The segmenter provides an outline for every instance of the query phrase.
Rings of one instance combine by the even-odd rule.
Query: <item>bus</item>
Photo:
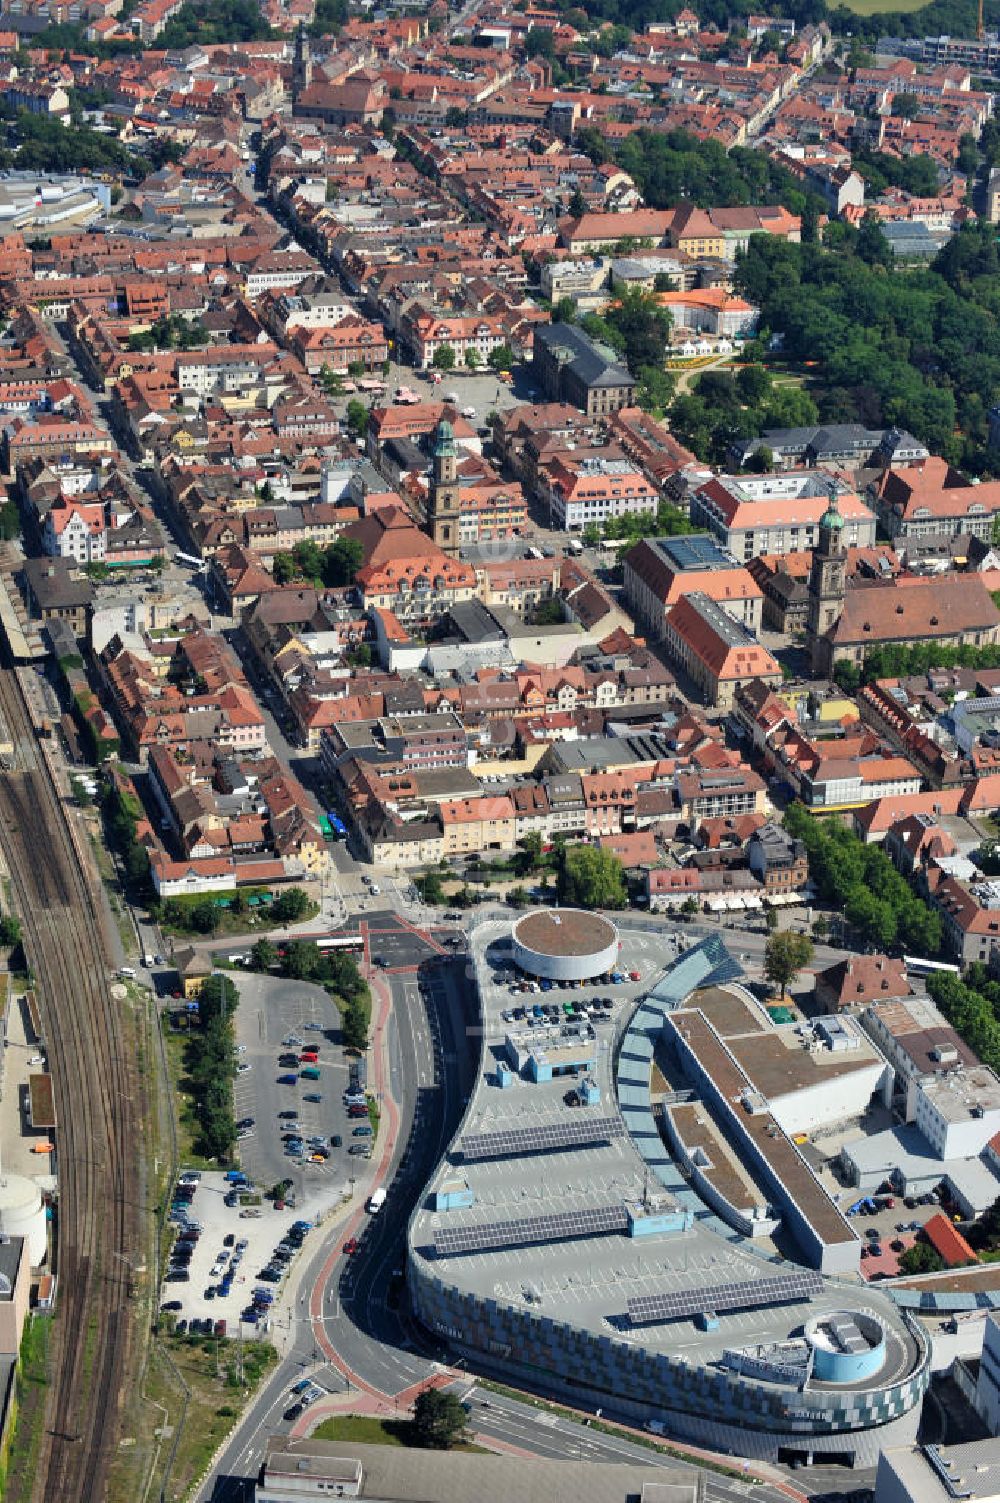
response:
[[[322,950],[336,949],[349,951],[364,951],[364,940],[362,934],[341,934],[329,936],[316,941],[317,949]]]
[[[198,571],[202,571],[206,566],[205,562],[202,558],[179,551],[175,555],[175,560],[177,563],[187,565]]]
[[[957,977],[961,974],[959,965],[948,963],[938,962],[923,958],[904,955],[903,960],[907,972],[915,976],[928,976],[936,974],[949,974]]]

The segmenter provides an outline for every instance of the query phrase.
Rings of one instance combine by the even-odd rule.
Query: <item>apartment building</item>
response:
[[[746,562],[762,554],[779,555],[813,549],[818,541],[820,518],[827,512],[832,494],[836,495],[839,512],[844,524],[844,543],[851,547],[871,547],[875,543],[876,519],[872,511],[856,495],[841,488],[831,476],[814,471],[795,471],[761,476],[739,475],[717,475],[693,491],[690,507],[692,522],[707,529],[738,561]]]

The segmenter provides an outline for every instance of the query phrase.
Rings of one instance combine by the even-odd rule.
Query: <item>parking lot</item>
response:
[[[313,984],[268,976],[248,975],[239,977],[240,1001],[235,1024],[240,1063],[234,1093],[236,1121],[247,1124],[238,1143],[239,1162],[250,1178],[265,1189],[289,1178],[298,1213],[308,1216],[318,1207],[337,1201],[366,1160],[348,1151],[354,1139],[341,1098],[348,1082],[348,1062],[339,1040],[339,1015],[326,991]],[[297,1133],[305,1149],[321,1138],[328,1157],[314,1163],[309,1152],[290,1152],[285,1134]],[[304,1078],[302,1069],[318,1069],[319,1079]],[[302,1054],[315,1050],[317,1062],[301,1061]],[[278,1083],[294,1075],[294,1083]]]
[[[624,980],[614,982],[598,978],[582,983],[544,983],[521,974],[505,957],[499,959],[482,986],[487,1038],[498,1040],[509,1025],[538,1031],[540,1039],[558,1036],[562,1028],[570,1028],[583,1019],[579,1009],[586,1008],[594,1024],[617,1024],[622,1015],[630,1012],[634,999],[649,989],[676,954],[672,937],[662,933],[638,932],[622,928],[619,962]],[[578,1015],[574,1020],[566,1014],[568,1006]]]
[[[201,1174],[192,1185],[194,1192],[183,1214],[171,1219],[176,1235],[161,1292],[161,1307],[171,1308],[177,1321],[194,1319],[226,1322],[219,1335],[236,1336],[241,1319],[253,1304],[254,1290],[266,1290],[276,1304],[285,1280],[263,1280],[258,1276],[270,1265],[275,1252],[297,1221],[305,1221],[299,1210],[287,1208],[277,1212],[267,1200],[256,1205],[226,1202],[235,1199],[232,1186],[221,1172]],[[244,1320],[244,1334],[271,1329],[270,1311],[262,1303],[258,1321]],[[294,1267],[296,1252],[280,1254],[286,1273]],[[173,1254],[188,1241],[190,1256]],[[232,1282],[228,1292],[224,1292],[227,1274]]]

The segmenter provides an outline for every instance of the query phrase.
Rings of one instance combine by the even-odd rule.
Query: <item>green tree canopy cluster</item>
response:
[[[977,0],[936,0],[908,11],[890,12],[876,9],[865,15],[842,4],[830,7],[825,0],[775,0],[768,14],[793,18],[799,26],[827,21],[833,31],[853,37],[855,47],[861,39],[872,43],[881,35],[909,37],[945,35],[971,37],[977,33]],[[621,30],[644,30],[650,21],[661,21],[678,13],[684,7],[682,0],[598,0],[590,0],[585,10],[591,25],[612,23],[616,31],[610,42],[614,50],[621,49]],[[704,30],[711,26],[723,31],[744,25],[747,11],[743,0],[699,0],[698,14]],[[1000,20],[999,0],[986,0],[984,11],[986,28],[995,28]],[[579,8],[579,0],[559,0],[559,8],[567,17]]]
[[[16,149],[0,148],[0,169],[14,167],[22,170],[60,173],[81,171],[145,174],[150,164],[146,158],[133,154],[114,136],[109,136],[86,126],[63,126],[58,118],[18,111],[11,137],[17,144]]]
[[[207,329],[198,321],[192,322],[177,314],[171,314],[154,322],[147,331],[128,336],[128,348],[132,351],[148,351],[172,349],[188,350],[205,346],[209,338]]]
[[[193,45],[223,44],[269,39],[274,33],[263,19],[260,9],[250,0],[188,0],[166,24],[159,40],[159,45],[168,50],[183,49]]]
[[[654,513],[631,513],[609,518],[600,524],[589,524],[583,529],[582,538],[587,546],[596,546],[603,538],[610,541],[639,541],[642,537],[683,535],[696,531],[687,517],[677,506],[663,500]]]
[[[946,1266],[942,1257],[930,1243],[925,1241],[919,1241],[899,1255],[898,1264],[901,1272],[910,1275],[939,1272]]]
[[[864,151],[853,157],[853,165],[865,180],[872,196],[880,196],[889,186],[898,187],[913,195],[926,197],[935,196],[940,190],[939,168],[933,158],[922,154],[906,157],[899,157],[875,151]]]
[[[990,979],[984,966],[977,963],[970,967],[964,981],[950,974],[938,973],[927,978],[927,990],[950,1024],[984,1063],[994,1069],[1000,1069],[1000,984]]]
[[[593,127],[579,131],[576,142],[596,162],[613,161],[632,176],[648,205],[656,209],[670,208],[687,199],[702,207],[747,205],[782,202],[794,213],[801,213],[808,198],[793,175],[758,149],[737,147],[728,152],[716,139],[701,140],[683,130],[659,131],[640,129],[612,145]]]
[[[558,872],[558,893],[560,901],[571,906],[590,909],[599,908],[620,909],[626,907],[628,898],[622,863],[614,853],[594,845],[580,843],[567,845],[562,849]]]
[[[316,982],[333,994],[339,1008],[344,1044],[351,1048],[363,1048],[367,1042],[368,1024],[370,1013],[370,992],[353,957],[342,951],[320,950],[313,941],[293,940],[286,946],[281,961],[281,973],[294,979]]]
[[[1000,644],[989,644],[979,647],[969,644],[949,646],[930,643],[902,644],[887,643],[867,649],[861,671],[845,660],[835,665],[834,677],[847,690],[856,689],[859,684],[872,682],[883,678],[925,674],[934,669],[948,669],[958,667],[982,669],[1000,666]]]
[[[697,378],[689,392],[678,397],[670,410],[670,428],[676,438],[705,462],[726,464],[730,445],[740,439],[755,438],[768,429],[811,425],[818,420],[817,405],[807,392],[796,384],[775,384],[770,373],[758,363],[744,366],[735,376],[725,372],[708,372]]]
[[[236,1136],[232,1089],[236,1071],[234,1048],[233,1016],[239,1000],[238,992],[230,977],[214,973],[204,984],[199,995],[199,1028],[191,1031],[187,1042],[185,1062],[196,1116],[199,1127],[198,1151],[210,1158],[225,1160],[230,1157]]]
[[[785,829],[806,844],[810,875],[822,895],[863,937],[878,949],[887,952],[899,946],[910,953],[932,958],[940,952],[942,941],[941,917],[916,895],[879,845],[866,845],[840,822],[813,818],[800,803],[792,803],[785,814]]]
[[[317,587],[339,588],[350,584],[362,562],[363,548],[359,540],[342,535],[324,549],[310,539],[296,544],[290,553],[279,552],[274,556],[273,571],[275,580],[280,584],[286,584],[298,579],[310,582]]]
[[[864,223],[858,234],[839,224],[831,226],[825,246],[789,244],[767,235],[753,237],[735,272],[738,289],[761,310],[761,329],[780,336],[785,356],[813,368],[820,419],[825,422],[858,421],[874,427],[900,425],[950,461],[975,470],[1000,469],[1000,457],[987,454],[987,413],[1000,386],[1000,255],[993,226],[976,221],[963,226],[926,270],[894,271],[879,225]]]
[[[150,868],[148,850],[137,838],[137,827],[142,811],[137,799],[124,795],[114,783],[108,785],[103,801],[103,809],[108,831],[112,841],[120,853],[127,883],[138,893],[145,893],[149,885]]]

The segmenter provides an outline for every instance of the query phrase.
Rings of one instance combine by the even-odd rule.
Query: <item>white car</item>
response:
[[[242,1075],[250,1072],[252,1068],[250,1062],[241,1062],[237,1068],[237,1074]]]
[[[39,1054],[34,1054],[28,1058],[27,1065],[40,1065],[44,1063],[43,1056]]]
[[[380,895],[380,887],[376,883],[372,882],[370,885],[370,893],[374,896]]]

